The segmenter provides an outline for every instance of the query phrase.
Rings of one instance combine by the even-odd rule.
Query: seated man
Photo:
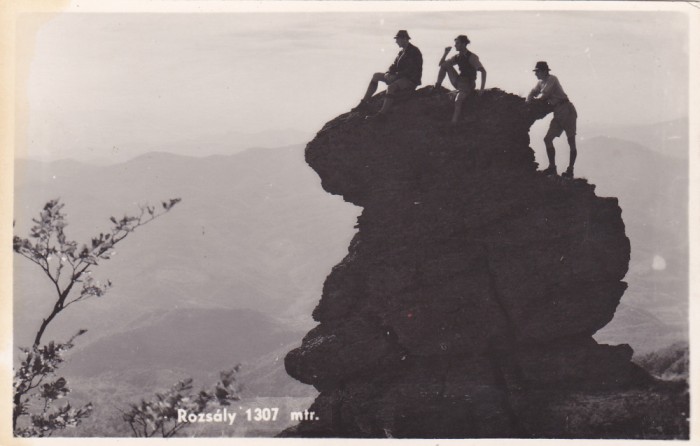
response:
[[[441,86],[446,74],[448,75],[451,83],[457,91],[455,102],[455,107],[451,123],[456,124],[460,116],[464,100],[475,91],[477,72],[481,72],[481,83],[480,90],[484,90],[486,79],[486,72],[477,55],[467,50],[467,46],[470,42],[466,35],[459,35],[455,40],[454,47],[459,53],[446,61],[447,54],[451,51],[451,47],[446,47],[443,55],[439,63],[440,68],[435,86],[436,88]],[[455,70],[454,65],[459,66],[460,74]]]
[[[544,138],[549,164],[548,168],[543,171],[545,175],[557,175],[555,160],[555,149],[553,140],[565,131],[570,149],[569,165],[566,171],[561,174],[563,178],[573,178],[574,172],[574,165],[577,155],[575,138],[576,132],[577,112],[574,106],[569,100],[556,76],[549,74],[550,70],[546,61],[538,61],[534,70],[538,82],[526,98],[528,102],[539,96],[539,99],[544,100],[554,107],[552,120],[548,131]]]
[[[419,49],[409,42],[410,37],[406,30],[399,30],[395,37],[396,43],[401,49],[393,63],[386,73],[376,73],[374,74],[364,97],[357,108],[361,109],[366,107],[368,101],[377,90],[379,82],[384,82],[388,85],[386,94],[382,108],[376,116],[381,117],[385,116],[392,104],[394,98],[397,91],[404,90],[414,90],[417,86],[421,84],[422,70],[422,55]]]

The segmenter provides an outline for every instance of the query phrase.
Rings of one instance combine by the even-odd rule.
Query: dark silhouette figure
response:
[[[413,90],[421,83],[423,59],[420,50],[409,42],[410,36],[406,30],[401,30],[396,33],[395,39],[396,43],[401,49],[393,63],[385,73],[375,73],[370,82],[365,95],[356,109],[366,109],[369,100],[377,90],[379,82],[385,82],[388,86],[382,108],[375,116],[380,117],[384,117],[389,110],[398,91],[409,90]]]
[[[484,89],[486,80],[486,72],[477,55],[467,50],[467,45],[471,42],[466,35],[459,35],[455,40],[454,46],[458,53],[450,59],[445,60],[452,47],[446,47],[439,63],[440,68],[435,86],[440,87],[446,75],[448,75],[451,83],[456,90],[455,101],[455,107],[451,123],[456,124],[460,116],[465,99],[471,95],[476,89],[476,82],[477,72],[481,72],[481,82],[480,91]],[[459,74],[454,67],[456,64],[459,68]]]
[[[546,61],[538,61],[534,70],[538,83],[528,96],[527,100],[530,101],[536,98],[547,102],[554,107],[552,120],[548,131],[544,138],[549,164],[548,168],[543,171],[546,175],[556,175],[555,150],[553,140],[565,131],[570,149],[570,159],[568,168],[561,176],[565,178],[573,178],[574,172],[574,165],[577,155],[575,138],[576,132],[577,112],[574,106],[569,100],[556,76],[549,74],[550,70]]]

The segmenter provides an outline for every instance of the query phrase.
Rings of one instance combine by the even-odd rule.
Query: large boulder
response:
[[[425,88],[404,97],[386,120],[368,120],[354,111],[330,121],[306,147],[306,161],[320,175],[324,189],[364,208],[346,258],[331,271],[313,316],[319,323],[284,360],[288,373],[299,381],[315,386],[321,393],[313,405],[314,417],[283,433],[290,436],[467,438],[472,437],[605,437],[605,421],[565,428],[563,407],[587,407],[582,399],[594,393],[616,397],[660,385],[631,361],[631,347],[599,345],[591,336],[610,321],[627,286],[623,280],[628,268],[630,248],[617,199],[596,197],[593,186],[583,179],[565,180],[538,172],[529,138],[530,126],[549,112],[548,107],[496,89],[471,98],[459,126],[448,125],[453,106],[445,90]],[[550,418],[539,425],[537,412]],[[376,96],[372,104],[378,108],[383,95]],[[619,438],[624,426],[608,436]],[[683,435],[675,431],[657,435]]]

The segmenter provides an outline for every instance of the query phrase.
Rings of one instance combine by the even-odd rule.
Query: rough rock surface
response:
[[[289,353],[284,361],[289,374],[321,391],[311,408],[315,416],[282,433],[287,436],[328,437],[407,437],[442,438],[503,437],[615,438],[684,436],[683,426],[673,429],[636,418],[633,410],[618,410],[622,400],[641,410],[678,411],[678,397],[684,389],[664,390],[652,401],[642,395],[659,384],[631,361],[632,349],[626,345],[598,345],[591,336],[611,320],[627,285],[622,281],[628,269],[630,246],[616,198],[597,197],[588,181],[548,178],[539,173],[529,143],[529,126],[550,111],[542,104],[527,104],[522,97],[491,89],[473,100],[464,120],[454,129],[448,123],[453,107],[445,91],[424,88],[401,100],[386,121],[366,120],[358,113],[350,112],[330,121],[306,147],[306,161],[320,175],[324,189],[364,208],[346,258],[333,268],[324,285],[323,297],[312,315],[320,324],[306,335],[301,346]],[[607,411],[618,414],[599,421],[591,414]],[[377,109],[382,95],[372,99]]]

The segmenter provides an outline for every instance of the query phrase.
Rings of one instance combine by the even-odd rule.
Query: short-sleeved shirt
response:
[[[539,80],[537,84],[530,93],[529,97],[533,98],[540,95],[551,105],[556,106],[563,103],[569,102],[569,98],[564,91],[557,77],[553,75],[548,75],[545,79]]]
[[[452,65],[458,65],[460,72],[460,77],[466,77],[471,80],[475,80],[477,71],[484,68],[476,54],[475,54],[468,51],[464,53],[460,52],[447,61]]]
[[[577,112],[575,108],[564,91],[557,77],[553,75],[548,75],[545,79],[539,80],[536,86],[529,94],[529,98],[533,98],[539,95],[551,105],[554,107],[553,113],[554,115],[548,131],[548,135],[558,137],[565,131],[569,137],[576,135],[576,130]]]

